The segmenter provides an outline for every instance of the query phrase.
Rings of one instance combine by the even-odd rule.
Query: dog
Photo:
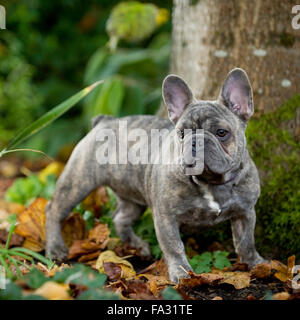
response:
[[[150,256],[149,245],[134,233],[132,226],[147,207],[151,207],[157,239],[168,267],[170,281],[179,282],[181,278],[188,277],[187,271],[192,270],[185,253],[184,245],[179,232],[197,232],[230,219],[235,250],[241,262],[247,263],[250,267],[265,261],[256,251],[254,233],[256,216],[254,207],[260,193],[260,183],[257,169],[248,152],[245,135],[246,126],[254,111],[252,89],[246,71],[235,67],[227,76],[216,101],[196,101],[189,87],[180,76],[170,75],[165,78],[162,88],[163,98],[168,110],[169,119],[161,119],[155,116],[146,115],[130,116],[118,119],[111,116],[100,115],[93,119],[92,124],[93,128],[76,146],[64,170],[58,180],[54,196],[48,203],[46,209],[46,255],[57,260],[64,260],[69,252],[61,236],[61,224],[76,205],[98,186],[108,186],[116,193],[118,204],[113,219],[116,232],[122,241],[128,240],[131,245],[139,249],[142,255]],[[141,128],[148,133],[154,128],[158,130],[168,129],[171,149],[175,151],[175,146],[180,149],[177,164],[143,163],[114,163],[122,147],[127,143],[130,148],[134,144],[125,140],[125,134],[118,132],[121,120],[127,124],[128,134],[136,129]],[[99,131],[112,130],[117,133],[118,150],[113,148],[109,155],[99,151]],[[202,156],[186,157],[187,152],[195,155],[194,142],[199,140],[204,152]],[[163,154],[170,151],[164,147],[165,137],[162,143]],[[115,142],[110,141],[108,146],[113,146]],[[185,130],[190,131],[185,137]],[[103,161],[105,156],[109,163]],[[148,146],[146,141],[142,146]]]

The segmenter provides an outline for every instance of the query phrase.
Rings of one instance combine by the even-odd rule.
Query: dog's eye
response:
[[[220,138],[221,138],[222,141],[227,140],[228,137],[229,139],[230,134],[227,130],[223,129],[218,129],[216,133],[216,135]]]
[[[183,129],[179,131],[179,136],[182,141],[184,138],[184,130]]]

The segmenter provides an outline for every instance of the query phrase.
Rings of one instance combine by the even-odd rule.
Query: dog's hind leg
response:
[[[135,247],[136,249],[140,249],[140,254],[146,257],[150,257],[151,255],[150,249],[148,243],[143,240],[138,236],[135,233],[132,226],[134,223],[140,216],[144,211],[145,207],[136,204],[132,202],[127,201],[118,197],[118,205],[116,210],[114,214],[114,218],[113,219],[116,232],[122,241],[128,240],[131,246]]]
[[[80,202],[92,191],[101,184],[94,170],[89,169],[88,160],[88,155],[85,155],[82,147],[78,146],[73,152],[63,172],[59,178],[57,183],[55,192],[53,197],[46,207],[46,255],[55,260],[64,260],[67,256],[68,250],[63,240],[61,232],[61,223],[71,212],[74,207]]]

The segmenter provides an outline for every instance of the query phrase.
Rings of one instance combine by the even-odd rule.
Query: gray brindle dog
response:
[[[128,132],[133,129],[142,128],[150,134],[151,129],[168,129],[173,135],[172,143],[181,145],[185,139],[193,139],[197,133],[196,129],[204,129],[204,165],[199,165],[200,171],[188,176],[184,170],[196,165],[199,160],[195,156],[193,164],[186,161],[184,152],[180,154],[181,160],[179,164],[171,166],[159,164],[100,164],[97,152],[99,141],[97,135],[101,129],[114,129],[118,132],[120,119],[101,115],[93,119],[93,129],[78,143],[57,183],[55,194],[46,209],[46,253],[54,259],[61,260],[66,259],[68,251],[61,236],[61,224],[76,205],[98,186],[108,186],[117,194],[118,204],[114,217],[115,230],[123,241],[129,240],[131,245],[140,249],[143,255],[150,256],[149,245],[134,233],[132,226],[148,206],[152,209],[156,235],[168,267],[170,279],[175,282],[184,277],[191,268],[187,260],[183,243],[179,232],[197,232],[229,219],[231,222],[234,247],[242,262],[248,263],[250,267],[266,261],[256,252],[254,234],[256,216],[254,207],[260,193],[260,186],[258,172],[247,150],[245,131],[247,123],[254,111],[252,89],[246,74],[242,69],[235,68],[229,73],[224,83],[217,101],[196,101],[188,85],[178,76],[170,75],[163,81],[163,97],[168,109],[170,121],[153,116],[132,116],[121,118],[128,124]],[[184,129],[193,129],[192,134],[184,138]],[[118,142],[126,143],[124,135],[117,135]],[[118,156],[117,152],[108,157]],[[134,142],[128,142],[128,148]]]

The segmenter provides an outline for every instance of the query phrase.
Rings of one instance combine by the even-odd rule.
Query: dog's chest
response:
[[[188,207],[186,211],[178,216],[178,220],[184,233],[194,233],[199,230],[208,228],[226,220],[230,219],[239,209],[239,195],[231,189],[225,189],[219,194],[215,194],[207,188],[202,188],[203,192],[201,198],[200,196],[189,199],[190,206]]]

